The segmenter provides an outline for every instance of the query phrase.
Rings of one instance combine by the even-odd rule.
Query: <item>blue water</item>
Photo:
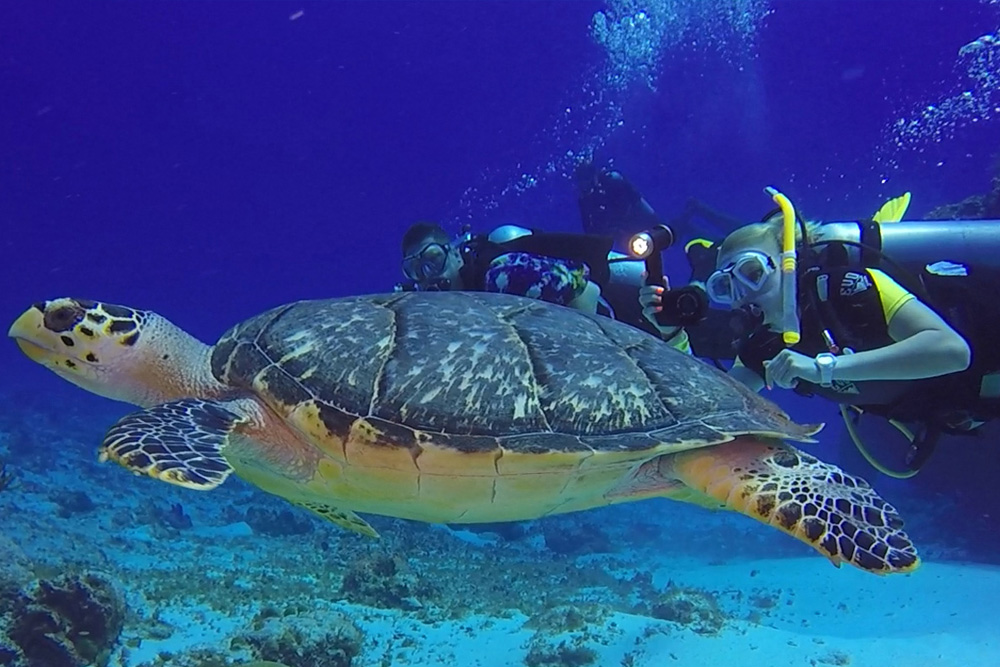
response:
[[[673,217],[691,196],[749,222],[772,208],[763,187],[778,186],[811,218],[834,220],[870,216],[887,197],[913,191],[909,218],[919,219],[935,207],[989,191],[1000,160],[1000,47],[960,48],[1000,29],[1000,6],[995,2],[745,0],[735,14],[716,1],[671,11],[666,1],[580,2],[20,2],[0,7],[0,321],[11,322],[33,302],[71,295],[155,310],[208,343],[237,321],[293,300],[389,291],[401,279],[399,238],[413,220],[434,218],[456,233],[465,222],[482,232],[507,222],[557,231],[580,231],[571,167],[584,155],[622,170],[663,218]],[[93,460],[102,433],[130,408],[87,394],[31,363],[10,343],[0,346],[0,454],[18,479],[0,495],[0,530],[38,567],[96,567],[116,574],[132,611],[122,637],[150,637],[151,593],[128,570],[142,571],[172,548],[179,561],[202,549],[220,571],[255,567],[251,554],[289,553],[304,538],[337,582],[346,565],[336,546],[347,538],[309,518],[301,537],[262,534],[245,512],[258,505],[288,524],[283,505],[237,481],[205,495],[154,483]],[[484,538],[390,520],[373,520],[402,559],[413,558],[417,544],[455,539],[422,563],[427,576],[454,580],[451,602],[483,591],[455,581],[483,577],[465,560],[485,558],[497,568],[524,568],[553,559],[541,536],[606,533],[593,547],[635,562],[654,554],[706,562],[813,557],[811,551],[755,525],[682,507],[676,524],[644,526],[652,503],[529,526],[523,539]],[[919,477],[899,482],[872,471],[843,436],[832,406],[771,391],[798,422],[829,421],[816,453],[867,478],[905,514],[938,561],[1000,565],[997,438],[947,440]],[[322,566],[288,563],[274,582],[252,576],[234,589],[247,609],[306,594],[286,583]],[[603,39],[592,30],[597,15],[639,14],[652,32],[631,31],[631,48]],[[181,665],[198,639],[178,631],[156,645]],[[353,665],[405,664],[366,645]],[[66,509],[52,498],[71,491],[91,498],[94,508]],[[465,664],[468,657],[418,654],[409,664]],[[688,268],[675,248],[665,270],[677,283],[687,279]],[[337,614],[338,597],[320,590],[301,598]],[[183,594],[176,592],[170,624],[188,627]],[[109,664],[152,664],[152,655],[130,662],[120,640]],[[784,594],[806,596],[808,577],[786,585]],[[934,608],[934,599],[914,595],[909,612]],[[200,600],[232,625],[238,635],[240,617]],[[524,651],[512,650],[495,664],[523,665]],[[724,229],[677,229],[682,241]],[[379,548],[347,541],[352,558]],[[976,664],[1000,664],[996,644]],[[651,648],[645,658],[658,665],[670,651]],[[913,665],[956,663],[913,655]],[[769,658],[736,653],[728,664]],[[801,625],[793,609],[776,625]],[[377,618],[364,628],[375,642]],[[856,665],[871,664],[848,647]]]

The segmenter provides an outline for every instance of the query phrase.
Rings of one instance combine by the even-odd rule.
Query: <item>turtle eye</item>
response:
[[[84,314],[81,308],[70,306],[61,306],[49,312],[46,312],[44,316],[44,324],[47,329],[56,332],[70,331],[82,318]]]

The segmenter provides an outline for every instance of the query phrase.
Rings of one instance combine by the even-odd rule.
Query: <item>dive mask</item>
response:
[[[440,277],[446,268],[450,247],[444,244],[435,242],[424,246],[417,252],[402,259],[402,271],[406,277],[418,283],[430,281]]]
[[[707,293],[712,301],[724,305],[731,306],[743,299],[751,292],[759,292],[763,287],[767,279],[776,269],[774,262],[767,254],[757,251],[747,251],[739,255],[731,262],[724,267],[713,272],[705,283]]]

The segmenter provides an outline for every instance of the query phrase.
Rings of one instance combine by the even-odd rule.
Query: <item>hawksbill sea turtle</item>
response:
[[[531,299],[494,293],[410,292],[297,302],[276,307],[230,328],[213,347],[204,344],[156,313],[70,297],[34,304],[8,330],[26,356],[90,392],[143,407],[110,427],[99,454],[133,471],[188,488],[210,490],[233,474],[345,528],[375,537],[375,532],[356,512],[449,524],[516,521],[654,497],[737,511],[801,539],[832,561],[880,574],[912,571],[920,561],[897,512],[865,482],[784,442],[809,442],[822,425],[796,425],[777,406],[716,369],[626,324]]]

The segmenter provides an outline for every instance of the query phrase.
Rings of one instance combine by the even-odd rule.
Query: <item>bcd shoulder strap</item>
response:
[[[865,268],[837,266],[825,270],[817,268],[807,270],[800,285],[804,295],[803,311],[814,310],[820,335],[827,333],[841,353],[846,347],[856,351],[880,347],[891,343],[881,298],[873,277]]]

